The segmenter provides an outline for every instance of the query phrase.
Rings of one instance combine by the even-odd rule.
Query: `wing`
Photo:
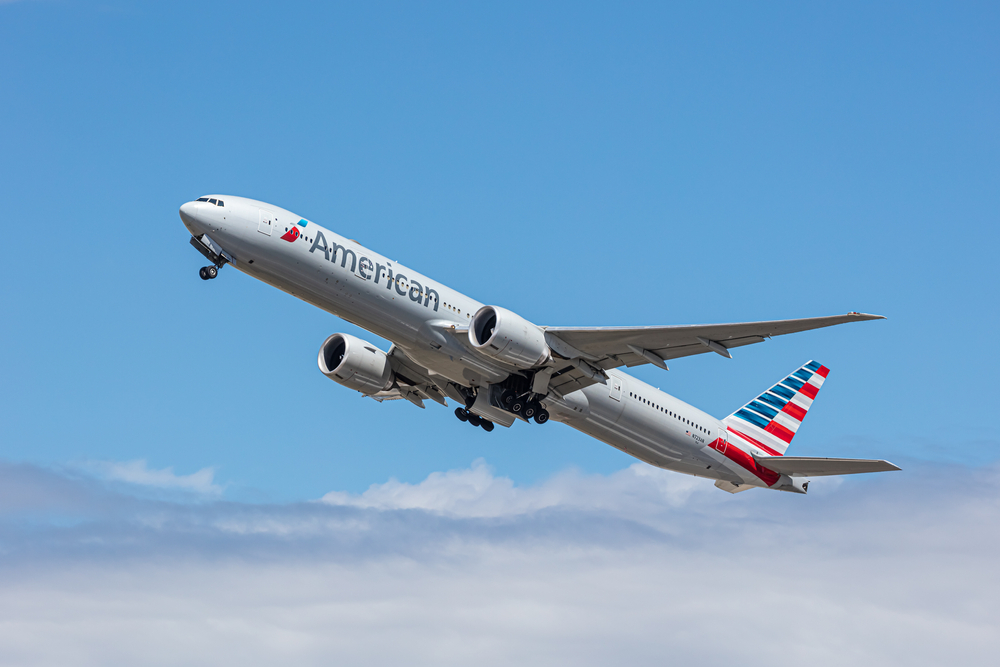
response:
[[[564,394],[604,380],[590,372],[596,369],[607,369],[622,366],[630,367],[650,363],[666,368],[666,360],[710,352],[731,357],[729,349],[760,342],[770,337],[822,328],[850,322],[885,319],[881,316],[852,312],[844,315],[787,320],[725,324],[635,327],[545,327],[546,337],[554,351],[561,356],[577,362],[562,366],[553,375],[549,386]]]
[[[810,457],[791,457],[777,456],[775,457],[755,457],[756,462],[765,467],[776,472],[798,477],[826,476],[901,470],[898,466],[884,460],[846,459]]]
[[[423,400],[430,399],[447,406],[445,390],[436,383],[426,369],[414,361],[399,348],[393,345],[388,353],[389,361],[395,375],[396,381],[390,389],[370,395],[377,401],[396,400],[405,399],[421,408],[424,408]]]

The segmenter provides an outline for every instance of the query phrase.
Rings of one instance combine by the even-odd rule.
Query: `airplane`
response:
[[[226,264],[392,342],[388,352],[348,333],[334,333],[320,345],[318,368],[328,378],[377,401],[405,400],[423,409],[427,399],[448,407],[447,398],[457,402],[456,418],[491,433],[497,424],[561,422],[655,467],[715,480],[716,487],[733,494],[758,487],[805,494],[811,477],[900,470],[889,461],[784,456],[830,370],[814,360],[804,364],[728,416],[720,420],[620,370],[649,363],[667,371],[669,360],[709,352],[732,358],[731,350],[777,336],[846,323],[885,318],[856,312],[825,317],[730,324],[622,327],[539,326],[501,306],[484,304],[286,209],[256,200],[230,195],[207,195],[182,204],[179,212],[194,247],[211,263],[199,270],[202,280],[212,280]]]

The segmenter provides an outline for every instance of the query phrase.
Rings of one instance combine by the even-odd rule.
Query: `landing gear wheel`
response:
[[[468,414],[468,422],[472,425],[477,427],[482,425],[483,421],[480,417],[474,414]]]
[[[530,401],[524,408],[521,413],[525,420],[529,420],[536,415],[536,414],[541,408],[539,404],[534,401]]]
[[[492,432],[495,427],[494,423],[486,420],[481,420],[481,427],[487,432]]]
[[[216,278],[218,274],[218,270],[216,266],[209,266],[205,268],[208,279],[212,279]]]
[[[207,267],[202,267],[199,271],[199,275],[202,280],[208,280],[209,278],[207,272]]]
[[[455,416],[461,421],[466,423],[469,419],[469,413],[465,409],[461,408],[455,408]]]
[[[500,400],[502,406],[506,409],[510,409],[511,404],[518,398],[516,392],[510,389],[506,389],[501,395]]]
[[[537,424],[542,424],[546,423],[549,419],[549,415],[548,411],[541,407],[538,412],[535,414],[534,419]]]
[[[516,397],[505,407],[510,411],[516,414],[520,414],[526,405],[526,401],[524,399]]]

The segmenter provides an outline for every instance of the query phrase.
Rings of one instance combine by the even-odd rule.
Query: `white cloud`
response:
[[[630,505],[653,503],[657,505],[680,506],[696,493],[716,495],[721,492],[709,481],[671,473],[640,463],[608,476],[585,476],[572,471],[557,475],[539,485],[531,487],[516,487],[511,479],[493,476],[493,470],[480,458],[468,469],[433,473],[418,484],[403,483],[394,479],[382,484],[374,484],[360,495],[334,491],[323,496],[321,502],[333,505],[386,510],[419,509],[460,517],[496,517],[520,515],[552,507],[597,510],[604,509],[623,510],[622,503]]]
[[[436,474],[418,484],[382,483],[361,494],[328,495],[326,502],[277,506],[230,503],[181,504],[121,497],[118,513],[98,507],[90,524],[23,526],[16,516],[0,523],[0,664],[37,665],[285,665],[491,665],[728,664],[890,665],[991,664],[1000,648],[1000,581],[989,575],[1000,544],[1000,476],[997,469],[927,469],[815,487],[808,496],[753,491],[731,497],[706,483],[638,466],[607,476],[567,473],[527,488],[495,476],[484,462],[468,469]],[[35,497],[44,498],[51,487],[65,503],[79,503],[83,492],[68,493],[66,478],[0,465],[0,491],[16,478],[36,486]]]
[[[219,496],[223,491],[222,487],[214,483],[215,468],[208,467],[187,475],[179,475],[173,472],[173,468],[150,469],[144,459],[124,462],[92,462],[83,467],[95,473],[105,480],[171,491],[182,491],[211,496]]]

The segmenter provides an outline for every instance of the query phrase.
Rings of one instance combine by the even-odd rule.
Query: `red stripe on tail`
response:
[[[815,399],[816,395],[818,394],[819,388],[811,384],[807,383],[798,391],[806,396],[811,399]]]
[[[789,444],[795,434],[777,422],[772,421],[764,430],[768,432]]]
[[[748,442],[756,446],[773,456],[782,456],[782,454],[765,444],[745,434],[730,427],[727,427],[728,430]]]
[[[806,414],[806,409],[791,402],[787,402],[782,411],[801,422]]]

